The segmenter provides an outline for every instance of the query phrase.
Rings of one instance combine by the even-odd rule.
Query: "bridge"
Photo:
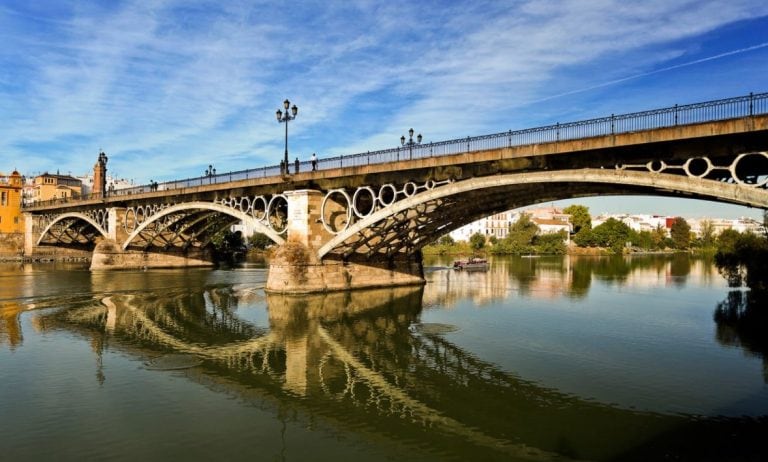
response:
[[[63,202],[35,203],[25,208],[27,253],[46,245],[93,249],[92,269],[200,265],[211,264],[209,242],[216,233],[240,221],[271,238],[277,246],[270,263],[267,291],[283,293],[302,293],[424,283],[420,249],[445,234],[478,219],[509,209],[555,200],[602,195],[653,195],[703,199],[768,209],[768,92],[740,97],[487,135],[364,153],[319,159],[317,172],[306,162],[286,173],[275,166],[136,187]]]

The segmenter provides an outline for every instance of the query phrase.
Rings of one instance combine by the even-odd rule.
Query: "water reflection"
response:
[[[597,257],[587,256],[543,257],[532,256],[497,258],[486,272],[459,272],[447,270],[449,261],[438,259],[431,261],[433,273],[432,284],[428,284],[425,296],[425,303],[452,306],[460,299],[472,299],[478,306],[505,299],[513,293],[518,297],[550,299],[562,298],[581,299],[586,297],[595,280],[611,285],[648,288],[657,287],[684,287],[688,278],[693,275],[706,282],[716,275],[710,260],[692,258],[686,254],[660,255]]]
[[[20,320],[20,314],[22,310],[21,306],[17,303],[13,302],[2,302],[0,305],[0,348],[2,348],[3,344],[7,344],[10,349],[13,350],[22,344],[23,340],[22,330]]]
[[[713,316],[717,326],[716,335],[717,341],[724,345],[743,349],[749,354],[755,355],[763,360],[763,374],[765,382],[768,383],[768,309],[768,294],[756,292],[739,290],[730,292],[725,300],[718,304]]]
[[[733,431],[761,427],[751,420],[729,419],[713,421],[625,409],[564,394],[523,379],[451,343],[451,326],[430,326],[420,322],[425,299],[448,301],[463,297],[502,298],[513,286],[526,296],[572,296],[573,288],[607,271],[598,264],[588,278],[568,276],[583,270],[564,263],[537,259],[522,269],[503,265],[487,274],[445,272],[444,285],[432,284],[425,289],[404,288],[338,293],[306,297],[266,296],[245,284],[210,284],[205,273],[189,273],[172,282],[140,273],[92,275],[91,281],[95,302],[39,313],[34,324],[43,331],[67,330],[88,338],[97,359],[97,381],[107,380],[100,358],[104,349],[117,349],[143,362],[164,355],[191,355],[202,360],[202,366],[177,373],[214,389],[245,397],[255,394],[274,398],[289,408],[325,420],[346,431],[369,433],[436,451],[443,459],[466,460],[643,460],[694,455],[702,461],[730,442]],[[620,279],[624,284],[655,281],[674,270],[654,265],[609,264],[635,268]],[[253,322],[248,315],[254,304],[267,307],[266,323]],[[153,287],[150,292],[124,290],[136,284]],[[748,438],[739,444],[753,452],[756,442]],[[692,445],[704,431],[709,437]]]
[[[101,385],[115,380],[115,369],[109,369],[110,353],[118,352],[154,374],[168,374],[242,401],[277,402],[276,419],[303,414],[310,425],[320,420],[341,431],[401,447],[439,460],[717,460],[740,454],[753,458],[766,452],[761,440],[767,424],[763,418],[718,418],[640,411],[566,393],[523,378],[483,351],[462,346],[456,326],[426,323],[424,307],[449,306],[469,300],[479,305],[506,299],[581,300],[592,290],[599,291],[611,286],[643,288],[641,296],[658,287],[682,288],[693,275],[709,278],[713,270],[707,262],[669,258],[541,258],[498,260],[488,272],[470,273],[436,269],[425,288],[382,289],[297,297],[266,295],[263,290],[263,272],[160,271],[36,273],[35,269],[15,268],[0,275],[18,283],[0,285],[0,340],[14,350],[22,350],[25,329],[45,334],[62,333],[85,341],[92,352],[93,381]],[[765,314],[757,309],[762,301],[736,291],[716,308],[717,338],[720,344],[742,348],[766,360]],[[628,365],[620,374],[638,365]]]

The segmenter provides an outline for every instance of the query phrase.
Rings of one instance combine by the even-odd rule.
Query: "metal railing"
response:
[[[533,128],[451,140],[318,159],[318,170],[360,166],[451,155],[469,152],[571,140],[618,134],[746,117],[768,113],[768,93],[751,94],[744,96],[632,113]],[[173,190],[259,178],[281,177],[280,165],[272,165],[259,168],[138,186],[108,192],[108,197],[125,196],[161,191]],[[86,195],[76,199],[62,199],[35,203],[26,207],[68,203],[92,199],[101,199],[101,196]],[[311,162],[299,162],[299,172],[311,171]],[[295,172],[295,163],[290,163],[290,170]]]

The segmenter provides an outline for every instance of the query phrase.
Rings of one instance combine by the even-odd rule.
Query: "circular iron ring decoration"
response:
[[[365,186],[357,189],[353,195],[351,201],[352,205],[352,209],[355,215],[359,218],[363,218],[368,216],[373,213],[376,209],[377,201],[378,199],[376,194],[373,189],[367,186]],[[359,210],[359,202],[364,199],[361,194],[367,194],[370,198],[370,206],[367,211],[363,211]]]
[[[761,157],[768,161],[768,152],[754,152],[750,153],[743,153],[737,156],[732,163],[728,169],[733,179],[737,184],[745,186],[760,187],[764,187],[768,182],[768,178],[764,178],[763,180],[756,183],[749,183],[740,178],[737,171],[738,165],[741,161],[753,156]]]
[[[267,207],[266,220],[268,226],[278,234],[282,234],[286,233],[288,226],[288,204],[287,197],[281,193],[272,197]],[[277,201],[282,201],[285,205],[285,219],[283,228],[278,230],[273,222],[273,218],[278,219],[280,218],[277,214],[279,205]]]
[[[330,233],[335,235],[347,229],[350,225],[352,212],[351,209],[352,200],[351,199],[344,189],[333,189],[335,190],[328,191],[324,197],[321,206],[321,221],[325,229]],[[326,220],[326,205],[329,199],[330,198],[337,194],[342,196],[346,202],[345,212],[346,220],[343,227],[339,229],[334,229]]]

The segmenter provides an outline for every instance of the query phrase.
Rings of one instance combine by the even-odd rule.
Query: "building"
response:
[[[0,233],[4,234],[15,233],[21,233],[25,230],[21,212],[22,199],[23,179],[19,172],[14,170],[11,174],[7,176],[0,174]]]
[[[746,217],[735,219],[708,218],[694,219],[687,220],[691,227],[691,231],[698,237],[702,237],[703,232],[706,222],[715,237],[724,231],[731,229],[740,233],[750,232],[756,234],[761,234],[765,232],[765,227],[759,221]]]
[[[500,239],[507,237],[511,225],[519,219],[522,214],[526,214],[538,227],[542,234],[556,233],[560,231],[566,231],[568,235],[572,232],[572,225],[570,221],[570,215],[562,213],[560,209],[554,207],[528,209],[520,211],[508,211],[492,215],[459,228],[451,232],[450,236],[456,241],[468,241],[473,234],[479,233],[489,238],[493,237]]]
[[[602,214],[592,219],[593,229],[611,218],[620,221],[636,232],[652,232],[661,228],[669,238],[671,228],[676,218],[675,216],[636,214]],[[705,221],[709,224],[713,236],[717,236],[725,230],[731,229],[741,233],[749,232],[757,234],[763,233],[765,228],[760,222],[750,218],[743,217],[738,219],[706,218],[689,218],[685,220],[689,225],[693,234],[697,237],[701,237]]]
[[[120,178],[116,178],[107,174],[106,179],[107,195],[114,191],[131,188],[135,187],[135,183],[131,180]],[[82,187],[82,192],[83,196],[89,196],[93,194],[94,188],[94,175],[91,173],[77,176],[75,178],[81,181]]]
[[[534,218],[530,220],[539,227],[540,234],[555,234],[563,231],[565,235],[565,241],[566,243],[570,242],[570,235],[573,230],[572,223],[558,219]]]
[[[506,211],[481,219],[450,232],[450,236],[456,241],[468,241],[471,235],[478,233],[483,234],[486,238],[495,237],[500,239],[507,236],[509,228],[519,217],[518,213],[511,211]]]
[[[68,175],[51,174],[47,173],[35,177],[32,202],[36,202],[54,200],[65,200],[74,198],[78,198],[82,196],[82,182],[78,179]]]

